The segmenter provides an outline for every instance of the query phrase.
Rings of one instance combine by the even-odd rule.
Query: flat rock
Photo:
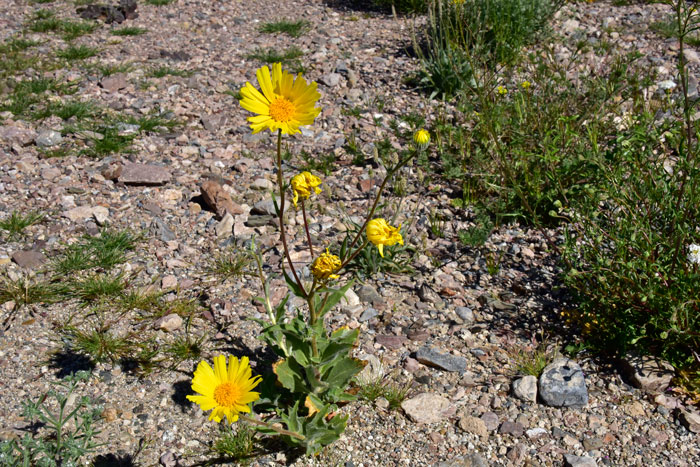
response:
[[[375,342],[378,344],[383,346],[388,349],[395,350],[400,349],[407,340],[407,337],[403,336],[391,335],[380,335],[375,336]]]
[[[588,393],[582,369],[577,363],[567,358],[558,358],[545,368],[539,380],[539,394],[541,399],[548,405],[558,407],[584,407],[588,402]]]
[[[519,423],[508,420],[506,420],[500,425],[499,433],[510,434],[516,437],[521,437],[524,433],[524,427]]]
[[[128,86],[127,78],[125,73],[116,73],[112,75],[101,80],[100,86],[104,89],[111,93],[113,93],[125,88]]]
[[[103,206],[79,206],[63,212],[63,216],[69,219],[73,222],[78,222],[97,217],[101,219],[106,219],[109,215],[109,209]]]
[[[266,179],[262,178],[257,178],[259,179],[254,180],[252,184],[250,186],[251,189],[260,190],[271,190],[274,186],[274,184],[270,181]]]
[[[471,309],[467,307],[457,307],[456,306],[455,311],[458,317],[463,320],[465,324],[469,324],[473,322],[474,322],[474,315],[472,309]]]
[[[154,217],[150,227],[150,233],[159,237],[161,241],[166,242],[175,240],[177,238],[176,235],[168,225],[162,220],[158,217]]]
[[[686,427],[689,431],[696,434],[700,433],[700,415],[699,413],[686,410],[681,410],[679,414],[679,419],[682,425]]]
[[[204,114],[200,117],[202,124],[207,131],[216,131],[226,124],[228,120],[228,114],[224,112],[213,114]]]
[[[578,456],[571,454],[565,454],[565,466],[570,467],[597,467],[596,461],[592,458],[587,456]]]
[[[223,218],[227,212],[233,215],[242,214],[243,210],[240,206],[236,205],[226,190],[218,183],[212,180],[208,180],[201,185],[200,189],[204,200],[207,205],[215,211],[220,218]]]
[[[341,302],[341,304],[345,304],[346,306],[351,307],[358,306],[360,303],[360,299],[356,293],[350,288],[346,292]]]
[[[455,410],[450,401],[442,396],[431,393],[421,393],[414,397],[406,400],[402,402],[401,407],[409,418],[416,423],[427,424],[438,423],[445,420],[450,416],[454,414]]]
[[[488,467],[488,463],[477,453],[471,453],[464,456],[460,456],[446,461],[439,462],[435,467]]]
[[[537,398],[537,384],[538,382],[536,377],[532,375],[527,375],[518,379],[513,382],[513,394],[521,400],[528,402],[535,402]]]
[[[145,185],[152,186],[165,184],[171,180],[171,172],[166,168],[161,166],[149,164],[127,163],[122,168],[121,173],[118,178],[119,182],[130,185]]]
[[[38,251],[27,250],[25,251],[17,251],[12,254],[12,260],[18,265],[23,268],[28,269],[35,269],[39,267],[46,262],[46,258],[44,254]]]
[[[233,216],[227,212],[223,217],[217,224],[215,228],[217,238],[227,237],[233,234],[234,221]]]
[[[424,346],[418,350],[416,356],[417,360],[426,365],[435,367],[452,372],[463,372],[466,370],[467,362],[466,358],[459,356],[452,355],[447,353],[442,353],[429,346]]]
[[[492,412],[486,412],[480,417],[489,431],[495,431],[499,426],[499,416]]]
[[[654,393],[664,392],[667,389],[675,375],[675,370],[671,364],[651,356],[643,356],[632,354],[628,354],[621,362],[622,371],[628,378],[633,385],[647,392]]]

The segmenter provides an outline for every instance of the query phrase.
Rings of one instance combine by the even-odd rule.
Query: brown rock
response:
[[[628,377],[635,386],[651,393],[663,392],[667,389],[675,375],[675,369],[667,362],[655,358],[651,356],[629,355],[622,361],[622,368]]]
[[[31,144],[37,136],[37,134],[35,130],[12,126],[0,126],[0,142],[5,142],[11,145],[19,144],[21,146],[26,146]]]
[[[469,415],[463,414],[459,421],[459,427],[466,432],[474,434],[482,438],[487,438],[489,432],[486,425],[482,419]]]
[[[410,399],[406,400],[400,405],[409,418],[416,423],[423,423],[428,424],[441,422],[454,414],[455,408],[447,399],[439,395],[430,393],[422,393]]]
[[[103,419],[107,422],[112,422],[116,420],[118,415],[117,411],[116,409],[112,407],[108,407],[103,410],[102,415]]]
[[[405,336],[387,335],[377,335],[375,338],[375,342],[389,349],[394,350],[401,348],[407,339]]]
[[[117,164],[113,164],[105,167],[101,170],[101,174],[105,179],[110,180],[116,180],[121,176],[123,166],[118,163]]]
[[[160,166],[148,164],[129,163],[124,165],[118,179],[121,183],[133,185],[161,185],[171,181],[171,173],[167,168]]]
[[[679,417],[680,422],[692,433],[700,433],[700,414],[686,410],[681,410]]]
[[[244,213],[240,206],[234,204],[230,196],[223,188],[220,184],[212,180],[208,180],[201,185],[202,196],[207,205],[211,207],[217,214],[222,219],[228,211],[233,216]]]
[[[104,89],[112,93],[116,92],[127,87],[128,83],[126,78],[126,74],[122,73],[117,73],[105,78],[100,82],[100,86]]]
[[[30,250],[26,251],[17,251],[12,254],[12,260],[21,267],[27,269],[35,269],[42,265],[46,260],[46,258],[41,252]]]
[[[219,113],[210,115],[205,114],[200,117],[202,123],[204,127],[207,131],[216,131],[226,124],[228,118],[228,114],[224,112]]]

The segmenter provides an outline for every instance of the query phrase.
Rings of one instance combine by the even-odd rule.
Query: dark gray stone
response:
[[[559,358],[545,368],[539,380],[539,394],[541,399],[548,405],[558,407],[574,407],[579,408],[585,406],[588,402],[588,394],[583,371],[577,363],[567,358]]]
[[[151,234],[156,235],[164,242],[172,241],[176,239],[176,234],[169,228],[167,224],[158,217],[154,217],[151,226]]]
[[[433,348],[428,346],[424,346],[417,351],[417,360],[426,365],[437,367],[446,371],[463,373],[466,369],[467,361],[464,357],[439,352]]]
[[[35,269],[41,266],[46,260],[46,258],[41,252],[30,250],[26,251],[17,251],[12,254],[12,260],[18,265],[23,268],[28,269]]]
[[[370,303],[374,304],[381,303],[384,301],[375,288],[370,285],[365,284],[357,290],[357,294],[361,301],[365,303]]]
[[[359,318],[359,322],[364,322],[369,320],[377,316],[378,316],[378,311],[372,307],[368,308],[363,312]]]

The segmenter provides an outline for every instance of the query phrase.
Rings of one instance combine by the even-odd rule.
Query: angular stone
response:
[[[377,335],[375,338],[375,342],[389,349],[394,350],[401,348],[407,340],[406,336],[386,335]]]
[[[457,307],[456,306],[455,311],[458,317],[463,320],[465,324],[469,324],[473,322],[474,320],[474,316],[473,312],[470,308],[466,307]]]
[[[276,222],[276,217],[268,215],[252,215],[245,221],[245,225],[249,227],[260,227],[271,224]]]
[[[537,439],[541,437],[545,436],[549,433],[548,432],[547,430],[543,428],[537,427],[538,428],[528,429],[526,432],[527,437],[531,439]]]
[[[449,400],[439,395],[430,393],[422,393],[410,399],[405,400],[401,405],[402,409],[411,420],[417,423],[427,424],[438,423],[445,420],[450,416],[454,414],[455,409],[452,405]]]
[[[154,324],[157,329],[163,330],[168,332],[172,332],[181,328],[183,323],[182,318],[178,315],[174,313],[164,316],[157,320]]]
[[[260,215],[264,215],[277,216],[277,211],[275,210],[274,201],[271,199],[267,199],[260,201],[254,205],[250,212],[251,214]]]
[[[17,251],[12,254],[12,260],[18,265],[23,268],[28,269],[35,269],[39,267],[47,261],[45,255],[38,251],[28,250],[26,251]]]
[[[458,424],[461,429],[469,433],[471,433],[483,438],[488,437],[489,432],[483,420],[479,418],[464,414],[460,418]]]
[[[596,461],[592,458],[587,456],[578,456],[571,454],[565,454],[565,466],[570,467],[597,467]]]
[[[477,453],[471,453],[464,456],[457,457],[449,460],[440,462],[441,463],[436,464],[436,467],[488,467],[489,464]]]
[[[149,164],[127,163],[123,167],[118,179],[122,183],[132,185],[143,185],[152,186],[165,184],[171,180],[171,172],[166,168],[161,166]]]
[[[639,401],[635,401],[627,404],[623,407],[623,411],[631,417],[635,418],[636,417],[641,417],[646,415],[646,410],[645,412],[643,405]]]
[[[518,443],[512,448],[507,452],[506,457],[515,465],[523,465],[523,461],[525,460],[527,453],[527,448],[523,443]]]
[[[495,413],[491,412],[486,412],[481,416],[481,420],[485,423],[485,425],[489,431],[495,431],[499,426],[499,417]]]
[[[645,391],[652,393],[664,392],[667,389],[675,375],[675,369],[669,363],[651,356],[642,356],[629,353],[621,363],[622,370],[633,385]]]
[[[38,134],[38,135],[35,139],[35,143],[38,147],[45,148],[52,147],[60,144],[63,140],[61,133],[53,130],[45,130]]]
[[[63,212],[63,216],[69,219],[73,222],[79,222],[93,217],[96,212],[100,213],[104,213],[105,207],[99,206],[80,206]]]
[[[223,188],[220,184],[212,180],[208,180],[201,185],[200,189],[205,203],[215,211],[220,218],[223,218],[227,212],[232,215],[243,214],[243,209],[239,206],[234,204],[229,194]]]
[[[204,114],[200,117],[202,123],[204,127],[207,131],[216,131],[220,129],[224,125],[225,125],[228,119],[228,114],[223,112],[219,113],[213,114]]]
[[[424,346],[418,350],[416,356],[417,360],[424,364],[442,369],[446,371],[463,373],[466,370],[467,362],[466,358],[445,353],[442,353],[429,346]]]
[[[579,365],[575,362],[567,358],[558,358],[545,368],[539,380],[539,394],[541,399],[548,405],[558,407],[584,407],[588,402],[588,394],[583,372]]]
[[[356,293],[351,289],[348,289],[345,294],[345,295],[341,301],[341,304],[345,304],[346,306],[351,307],[357,306],[360,304],[360,300]]]
[[[21,146],[26,146],[34,142],[37,137],[36,131],[19,127],[11,126],[0,126],[0,142],[5,142],[10,146],[17,144]]]
[[[272,182],[268,180],[263,178],[259,178],[259,179],[254,180],[250,187],[251,189],[260,190],[270,190],[275,186]]]
[[[681,410],[679,415],[679,419],[682,425],[686,427],[690,432],[695,433],[700,433],[700,414],[686,410]]]
[[[358,320],[358,321],[363,322],[369,321],[371,319],[377,316],[378,316],[378,311],[375,309],[370,307],[365,310],[360,316]]]
[[[217,224],[215,228],[217,238],[227,237],[233,234],[234,219],[231,214],[227,212],[223,217]]]
[[[381,303],[384,301],[375,288],[368,284],[364,284],[366,285],[361,286],[357,292],[358,296],[362,302],[376,304]]]
[[[510,434],[516,437],[521,437],[524,433],[524,428],[521,424],[509,420],[505,420],[500,427],[499,432],[505,434]]]
[[[157,217],[154,217],[150,227],[150,233],[159,237],[161,241],[165,242],[172,241],[176,239],[176,235],[169,227],[164,221]]]
[[[95,206],[92,211],[92,215],[96,222],[100,226],[104,226],[108,222],[109,218],[109,208],[102,206]]]
[[[513,394],[520,399],[527,402],[535,402],[537,398],[537,378],[532,375],[527,375],[518,379],[513,382]]]

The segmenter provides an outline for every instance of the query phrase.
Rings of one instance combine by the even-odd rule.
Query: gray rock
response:
[[[369,321],[371,319],[377,316],[378,316],[378,311],[375,309],[370,307],[365,310],[360,316],[358,320],[358,321],[363,322]]]
[[[356,293],[351,289],[348,289],[346,292],[344,297],[340,304],[343,304],[343,302],[346,306],[351,307],[357,306],[360,304],[360,300]]]
[[[176,235],[168,226],[164,221],[157,217],[154,217],[150,227],[150,231],[152,235],[157,235],[161,241],[165,242],[172,241],[176,239]]]
[[[42,148],[46,148],[55,146],[61,143],[63,140],[61,133],[53,130],[45,130],[38,134],[38,135],[35,139],[35,144]]]
[[[440,462],[441,463],[436,464],[436,467],[488,467],[488,463],[477,453],[471,453],[464,456],[457,457],[449,460]]]
[[[108,208],[99,207],[103,209],[97,210],[98,206],[79,206],[63,212],[63,216],[69,219],[73,222],[79,222],[93,217],[96,212],[103,211]]]
[[[259,227],[267,225],[271,223],[276,220],[276,216],[266,215],[252,215],[245,221],[245,225],[249,227]]]
[[[473,312],[470,308],[466,307],[456,307],[455,311],[458,317],[464,321],[467,324],[474,322],[474,316]]]
[[[422,302],[434,304],[442,303],[443,301],[435,291],[431,287],[426,284],[422,284],[418,290],[418,295]]]
[[[567,358],[558,358],[545,368],[539,380],[539,394],[541,399],[548,405],[558,407],[575,407],[579,408],[585,406],[588,402],[588,393],[582,369],[577,363]]]
[[[216,131],[226,124],[228,120],[228,114],[224,112],[210,115],[209,114],[205,114],[200,117],[202,123],[204,127],[207,131]]]
[[[251,210],[251,214],[260,215],[265,215],[276,216],[277,214],[275,208],[273,199],[266,199],[259,202],[255,204]]]
[[[653,393],[663,392],[667,389],[675,375],[675,368],[667,362],[650,356],[642,356],[634,354],[628,354],[621,362],[622,370],[632,383],[635,386],[648,392]]]
[[[596,461],[592,458],[587,456],[578,456],[571,454],[565,454],[565,465],[568,467],[597,467]]]
[[[254,180],[252,184],[250,186],[251,189],[260,190],[270,190],[275,186],[272,182],[268,180],[263,178],[259,178],[259,179]]]
[[[695,433],[700,433],[700,415],[696,412],[692,412],[688,410],[681,410],[679,415],[679,419],[682,425],[687,428],[690,432]]]
[[[342,77],[339,73],[329,73],[327,74],[322,76],[319,81],[323,84],[329,87],[334,87],[339,85]]]
[[[167,168],[160,166],[148,164],[127,163],[123,166],[118,179],[122,183],[130,185],[143,185],[152,186],[165,184],[171,180],[171,173]]]
[[[455,409],[448,399],[436,394],[428,393],[422,393],[410,399],[405,400],[401,405],[402,409],[411,420],[417,423],[428,424],[437,423],[447,419],[450,416],[454,414]]]
[[[463,373],[466,370],[467,362],[466,358],[445,353],[439,352],[433,348],[428,346],[424,346],[417,351],[417,360],[426,365],[437,367],[446,371]]]
[[[370,285],[366,284],[357,289],[357,294],[361,301],[365,303],[369,303],[374,304],[383,303],[384,300],[374,287]]]
[[[513,394],[521,400],[528,402],[535,402],[537,398],[537,386],[538,382],[536,377],[532,375],[528,375],[513,381]]]
[[[12,254],[12,260],[18,265],[23,268],[28,269],[35,269],[39,267],[46,262],[46,257],[41,252],[30,250],[25,251],[17,251]]]
[[[531,439],[536,439],[547,435],[548,431],[547,430],[543,428],[537,427],[538,428],[529,429],[526,431],[526,435]]]

